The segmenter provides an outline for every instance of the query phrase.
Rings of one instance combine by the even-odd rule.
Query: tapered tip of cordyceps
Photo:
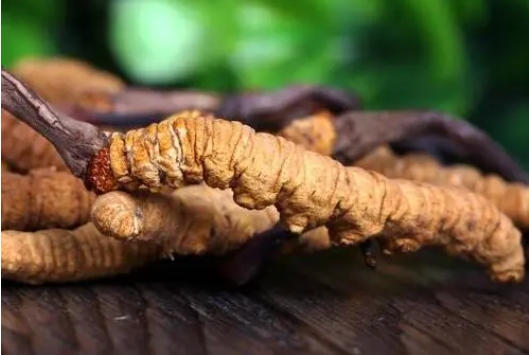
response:
[[[525,260],[525,251],[521,248],[518,249],[508,256],[504,258],[499,260],[495,263],[490,266],[488,272],[492,280],[496,282],[505,283],[521,283],[524,279],[526,271],[525,268],[526,264]]]
[[[103,148],[97,152],[97,154],[92,158],[88,164],[87,172],[84,180],[86,188],[98,194],[106,193],[116,189],[117,183],[116,179],[112,171],[110,163],[110,154],[108,148]]]
[[[522,270],[518,270],[506,273],[493,274],[491,275],[491,279],[496,282],[505,283],[521,283],[524,279],[525,274],[525,270],[521,269]]]

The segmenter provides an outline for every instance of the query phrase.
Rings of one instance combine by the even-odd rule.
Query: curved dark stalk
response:
[[[344,114],[335,119],[336,130],[338,134],[333,157],[345,164],[351,164],[380,145],[429,136],[436,136],[445,139],[458,147],[458,152],[466,159],[472,161],[475,166],[484,171],[497,173],[509,182],[516,182],[529,183],[529,176],[503,149],[486,134],[468,122],[440,113],[428,111],[359,111]]]
[[[213,113],[219,105],[222,96],[213,94],[187,90],[183,91],[159,91],[148,89],[131,87],[117,93],[95,93],[87,94],[81,102],[73,107],[69,108],[74,116],[86,121],[99,125],[106,125],[116,127],[122,127],[145,126],[159,121],[175,113],[186,110],[194,109]]]
[[[107,139],[102,131],[90,124],[78,121],[52,108],[38,95],[25,84],[2,67],[2,108],[34,129],[41,134],[53,144],[73,174],[79,177],[83,177],[87,170],[89,162],[96,153],[106,145]]]
[[[360,109],[360,101],[358,97],[342,90],[325,86],[301,85],[293,85],[279,90],[268,92],[246,93],[229,96],[225,98],[216,112],[217,117],[229,119],[235,119],[260,131],[277,132],[288,125],[297,118],[307,116],[321,109],[325,109],[335,114]]]
[[[297,237],[298,235],[287,230],[277,223],[276,225],[267,230],[257,234],[229,257],[221,262],[217,270],[220,276],[237,286],[241,286],[246,284],[255,278],[261,271],[268,260],[281,245],[290,239]]]

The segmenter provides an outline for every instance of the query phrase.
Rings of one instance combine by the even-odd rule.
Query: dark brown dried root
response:
[[[164,92],[145,89],[127,88],[116,93],[96,92],[89,92],[81,96],[77,103],[70,108],[72,115],[78,119],[98,125],[108,125],[114,127],[127,127],[142,126],[156,122],[176,112],[191,109],[195,109],[208,112],[214,112],[219,105],[220,97],[214,94],[191,91],[172,91]]]
[[[307,85],[294,85],[276,91],[238,94],[226,97],[215,114],[219,117],[236,120],[253,128],[257,131],[277,132],[290,124],[293,120],[310,115],[318,111],[325,110],[335,114],[340,114],[344,112],[359,109],[360,101],[358,97],[345,91],[331,87]]]

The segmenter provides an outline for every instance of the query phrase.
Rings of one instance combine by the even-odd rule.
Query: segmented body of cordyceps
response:
[[[184,185],[205,182],[208,186],[233,190],[235,202],[244,208],[260,210],[274,204],[279,212],[282,223],[296,234],[325,224],[333,243],[356,244],[378,234],[390,248],[413,250],[425,245],[443,245],[449,252],[473,258],[486,266],[494,279],[500,281],[520,281],[524,274],[524,256],[521,244],[521,235],[508,218],[482,197],[458,188],[441,187],[402,180],[390,180],[379,174],[355,167],[347,168],[331,158],[309,151],[283,138],[264,133],[257,133],[248,126],[202,115],[198,112],[184,112],[146,128],[113,135],[109,147],[102,150],[91,163],[87,184],[100,193],[120,188],[137,188],[145,186],[156,192],[164,185],[175,188]]]
[[[333,151],[336,137],[336,131],[332,122],[333,116],[328,112],[322,111],[318,113],[305,118],[297,119],[277,133],[277,135],[282,137],[304,147],[309,150],[316,152],[323,155],[331,155]]]
[[[92,224],[88,223],[74,230],[56,229],[51,229],[34,232],[25,232],[10,230],[2,231],[1,246],[1,266],[2,278],[30,284],[38,284],[50,282],[67,282],[114,276],[129,272],[159,258],[161,253],[160,247],[152,243],[125,243],[102,235]]]
[[[142,193],[135,195],[116,191],[98,197],[93,210],[94,224],[88,223],[74,230],[56,229],[47,229],[34,232],[24,232],[4,229],[1,240],[2,258],[2,278],[30,284],[79,281],[122,274],[144,266],[153,261],[177,255],[223,255],[240,247],[257,233],[273,226],[279,217],[275,208],[270,207],[262,211],[251,211],[234,204],[231,191],[214,189],[203,185],[181,188],[168,195]],[[290,240],[279,250],[283,254],[312,252],[329,248],[330,244],[327,231],[323,227],[309,231],[296,240]]]
[[[149,242],[161,244],[164,255],[223,255],[240,247],[255,235],[272,227],[278,222],[279,214],[272,205],[262,210],[248,210],[234,203],[232,191],[215,189],[201,184],[193,186],[187,186],[170,193],[148,193],[130,194],[126,192],[116,191],[99,196],[93,206],[91,220],[101,233],[119,240]],[[289,245],[289,250],[306,252],[324,249],[330,245],[327,231],[322,227],[307,232],[295,242]]]
[[[425,182],[442,186],[456,186],[465,188],[486,198],[513,221],[516,226],[525,230],[529,228],[529,186],[521,183],[509,183],[496,174],[484,174],[472,166],[460,164],[447,167],[442,165],[434,158],[427,154],[414,153],[401,156],[396,155],[389,146],[381,146],[353,164],[364,169],[378,172],[391,179],[402,179]],[[336,133],[335,128],[331,121],[334,117],[323,112],[319,114],[296,120],[277,134],[310,150],[323,154],[330,154],[328,150],[332,150]],[[311,135],[320,138],[311,140]]]
[[[410,154],[400,157],[393,153],[389,147],[383,146],[354,164],[356,166],[379,172],[390,178],[398,178],[426,182],[438,185],[460,186],[485,197],[492,202],[520,228],[525,229],[529,228],[529,186],[519,183],[507,183],[500,177],[496,175],[485,175],[473,167],[465,165],[455,165],[448,167],[443,167],[437,160],[426,154]]]
[[[43,168],[30,171],[28,175],[21,175],[16,173],[4,172],[1,177],[2,201],[1,219],[3,230],[11,229],[22,231],[27,231],[51,228],[73,228],[88,222],[92,203],[95,197],[94,193],[86,190],[83,182],[68,172],[59,172],[52,168]]]

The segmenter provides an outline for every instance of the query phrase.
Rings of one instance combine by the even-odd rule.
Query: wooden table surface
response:
[[[186,260],[157,265],[127,277],[87,283],[34,287],[2,282],[2,354],[307,354],[529,354],[529,280],[518,286],[497,285],[488,280],[483,271],[473,265],[446,257],[432,250],[381,260],[376,271],[364,267],[355,249],[329,251],[313,255],[284,258],[271,263],[258,281],[242,289],[229,288],[209,276],[207,262]]]

